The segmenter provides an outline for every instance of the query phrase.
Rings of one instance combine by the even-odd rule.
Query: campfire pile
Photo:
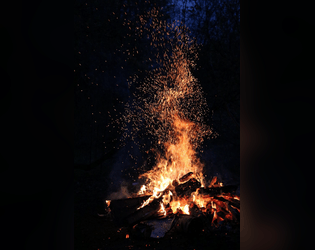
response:
[[[197,234],[202,231],[205,227],[217,228],[225,225],[239,225],[240,215],[240,197],[235,194],[239,185],[233,185],[223,186],[223,184],[218,182],[217,177],[213,177],[210,183],[206,188],[199,182],[193,172],[190,172],[169,184],[167,188],[160,192],[149,195],[150,193],[146,192],[145,186],[142,186],[139,192],[132,198],[113,200],[106,200],[106,207],[107,211],[115,222],[119,225],[131,228],[134,234],[139,236],[148,237],[159,238],[170,235],[176,232],[186,234]]]

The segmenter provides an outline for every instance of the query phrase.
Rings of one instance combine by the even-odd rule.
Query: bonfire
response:
[[[205,222],[210,222],[211,226],[216,227],[225,223],[239,223],[240,197],[235,194],[238,185],[224,186],[215,175],[208,181],[204,175],[204,166],[196,154],[206,134],[216,136],[212,129],[205,125],[204,118],[206,102],[202,94],[201,88],[192,73],[197,57],[196,43],[188,35],[185,28],[173,25],[166,28],[157,20],[152,18],[155,31],[152,35],[152,41],[161,41],[161,49],[156,57],[158,66],[148,73],[148,77],[138,88],[140,94],[135,96],[136,102],[128,106],[129,110],[124,117],[127,122],[135,118],[138,122],[140,116],[145,122],[148,135],[153,135],[161,149],[156,155],[156,164],[153,168],[139,176],[144,182],[131,198],[116,200],[106,200],[107,210],[116,222],[136,229],[150,227],[152,231],[144,230],[149,235],[155,235],[161,237],[175,230],[183,232],[197,232],[203,228]],[[168,51],[163,50],[163,31],[168,30],[168,37],[172,42]],[[158,14],[151,12],[151,17]]]

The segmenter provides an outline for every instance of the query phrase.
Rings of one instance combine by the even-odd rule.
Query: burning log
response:
[[[230,204],[238,208],[239,210],[240,208],[240,201],[238,200],[232,199],[234,200],[229,201]]]
[[[214,176],[211,181],[210,186],[211,187],[217,182],[217,178],[218,177]]]
[[[201,185],[195,178],[191,178],[190,180],[186,182],[175,187],[175,190],[178,196],[180,197],[184,196],[189,195],[193,192],[197,190],[197,189],[201,187]]]
[[[131,214],[125,219],[125,223],[126,223],[129,225],[133,225],[141,221],[143,221],[149,219],[149,218],[154,216],[160,208],[160,206],[161,198],[157,199],[152,201],[152,202]]]
[[[179,180],[181,183],[185,182],[189,180],[193,174],[193,172],[190,172],[186,174],[179,179]]]
[[[172,185],[172,186],[177,187],[179,184],[177,180],[173,180]]]
[[[232,200],[234,201],[228,201],[228,204],[236,208],[236,210],[240,210],[241,205],[240,202],[236,201]]]
[[[240,209],[240,202],[239,200],[231,199],[233,200],[229,199],[226,199],[222,197],[213,197],[216,199],[227,203],[228,204],[232,205],[237,208]]]
[[[160,219],[164,219],[165,218],[173,215],[173,212],[170,206],[168,204],[168,206],[163,209],[165,209],[165,213],[162,214],[162,213],[156,216],[156,217]]]
[[[232,215],[233,215],[234,219],[239,222],[240,220],[240,212],[235,208],[232,207],[234,206],[228,205],[229,209],[230,210]]]
[[[111,214],[114,220],[117,224],[121,224],[128,216],[135,212],[140,205],[151,196],[144,196],[142,197],[132,198],[115,200],[111,200],[109,207],[111,211]]]
[[[232,220],[237,223],[240,221],[240,204],[239,197],[232,194],[237,190],[238,185],[218,186],[215,184],[216,178],[213,179],[212,186],[206,187],[201,187],[201,183],[194,177],[194,172],[189,172],[168,186],[162,191],[154,195],[135,198],[116,200],[112,200],[109,205],[113,217],[115,221],[123,225],[130,226],[135,226],[143,221],[147,224],[150,220],[154,222],[156,234],[163,237],[159,229],[159,225],[164,223],[175,214],[174,225],[170,226],[169,221],[166,224],[171,228],[169,232],[176,232],[190,235],[198,233],[202,230],[204,221],[208,221],[211,225],[216,227],[227,222],[225,220]],[[146,228],[139,227],[138,229],[147,237],[151,231]],[[196,191],[195,196],[189,197]]]
[[[189,211],[190,215],[197,217],[202,215],[202,211],[200,210],[196,204],[192,203],[190,206]]]
[[[230,214],[229,213],[224,207],[217,204],[216,203],[216,207],[217,211],[224,213],[224,215]]]

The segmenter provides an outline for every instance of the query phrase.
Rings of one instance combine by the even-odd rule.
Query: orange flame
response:
[[[192,146],[190,142],[190,134],[194,124],[191,122],[180,119],[178,116],[174,116],[174,120],[173,127],[177,134],[177,138],[172,138],[169,142],[165,143],[167,149],[165,158],[161,158],[156,166],[151,170],[139,176],[147,178],[147,182],[146,186],[141,188],[141,190],[149,190],[153,193],[158,193],[164,191],[167,187],[171,186],[174,180],[179,181],[180,177],[190,172],[193,172],[197,180],[204,184],[204,178],[202,172],[202,165],[196,157],[196,153]]]
[[[160,205],[160,210],[157,212],[163,215],[163,216],[167,216],[165,215],[167,214],[164,206],[162,202]]]
[[[146,191],[146,186],[144,185],[142,185],[138,193],[136,194],[140,195],[144,194]]]
[[[186,204],[183,209],[182,212],[183,210],[184,214],[188,214],[189,215],[190,214],[189,210],[189,206],[190,205]]]
[[[194,196],[194,201],[193,199],[194,203],[199,207],[197,208],[206,208],[207,204],[209,204],[212,200],[213,199],[209,196],[203,196],[195,193]]]
[[[190,215],[189,209],[189,205],[187,200],[183,199],[178,199],[180,200],[174,200],[170,202],[170,206],[172,211],[174,214],[179,212],[180,210],[181,212],[181,213]]]

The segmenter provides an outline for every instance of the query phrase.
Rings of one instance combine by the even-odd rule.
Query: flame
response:
[[[234,199],[240,201],[240,197],[236,196],[234,196]]]
[[[190,214],[189,210],[189,206],[190,205],[186,204],[183,209],[182,212],[183,210],[184,214],[188,214],[189,215]]]
[[[193,199],[194,203],[199,207],[197,208],[206,208],[207,204],[209,204],[212,200],[213,199],[209,196],[202,196],[198,194],[194,194],[194,201]]]
[[[230,206],[235,209],[240,213],[240,209],[232,205]]]
[[[166,216],[167,213],[163,204],[164,203],[160,203],[160,210],[157,212],[163,215],[164,216]]]
[[[144,185],[142,185],[138,193],[136,194],[140,195],[145,194],[146,190],[146,186]]]
[[[189,208],[189,204],[188,200],[184,199],[177,199],[179,200],[174,200],[170,202],[170,206],[172,211],[174,214],[179,212],[185,214],[189,215],[190,213]]]
[[[163,196],[163,204],[166,205],[170,203],[172,194],[170,190],[168,193]]]
[[[142,208],[152,202],[155,198],[160,198],[155,196],[156,195],[152,195],[152,196],[147,199],[147,200],[143,202],[143,204],[139,207],[136,209],[138,210]]]
[[[212,210],[211,212],[213,213],[212,225],[216,219],[217,221],[218,215],[217,217],[216,205],[213,201],[211,202]]]
[[[211,187],[216,183],[217,179],[217,178],[218,177],[214,176],[210,183],[209,187]]]
[[[109,208],[111,201],[111,200],[106,200],[106,204]]]
[[[225,220],[217,215],[217,205],[228,211],[227,205],[217,200],[214,202],[211,196],[201,195],[197,192],[192,193],[191,196],[185,199],[179,199],[178,197],[174,197],[172,191],[175,187],[174,180],[177,184],[181,184],[180,178],[190,172],[193,174],[188,178],[196,178],[205,187],[205,182],[203,174],[203,166],[196,157],[196,153],[192,144],[191,143],[191,139],[194,127],[194,123],[180,118],[176,113],[172,118],[173,120],[172,127],[175,132],[176,136],[171,138],[165,144],[167,150],[164,157],[160,157],[156,166],[151,170],[141,175],[140,178],[146,178],[147,182],[141,188],[138,194],[141,194],[145,192],[151,192],[151,197],[144,202],[138,209],[139,209],[147,205],[155,199],[162,196],[162,201],[159,212],[161,214],[166,215],[165,207],[168,203],[174,215],[177,213],[190,214],[189,207],[190,202],[193,202],[197,207],[206,211],[208,203],[212,205],[210,207],[213,214],[213,222]],[[223,182],[217,183],[217,177],[214,177],[208,187],[223,187]],[[233,217],[227,215],[225,218],[230,219]],[[233,199],[231,196],[227,196],[228,199]],[[234,200],[239,198],[235,196]],[[188,181],[187,179],[182,182]]]
[[[173,127],[177,134],[176,139],[172,138],[165,144],[167,148],[166,155],[165,157],[161,157],[157,165],[151,170],[141,175],[140,178],[146,178],[148,182],[141,190],[151,190],[152,193],[158,193],[164,191],[167,187],[172,186],[174,180],[177,180],[179,182],[180,177],[190,172],[193,172],[195,177],[199,181],[203,184],[204,180],[202,172],[202,166],[196,157],[196,153],[192,146],[190,142],[190,134],[194,124],[192,122],[186,121],[180,118],[176,115],[174,119]]]

